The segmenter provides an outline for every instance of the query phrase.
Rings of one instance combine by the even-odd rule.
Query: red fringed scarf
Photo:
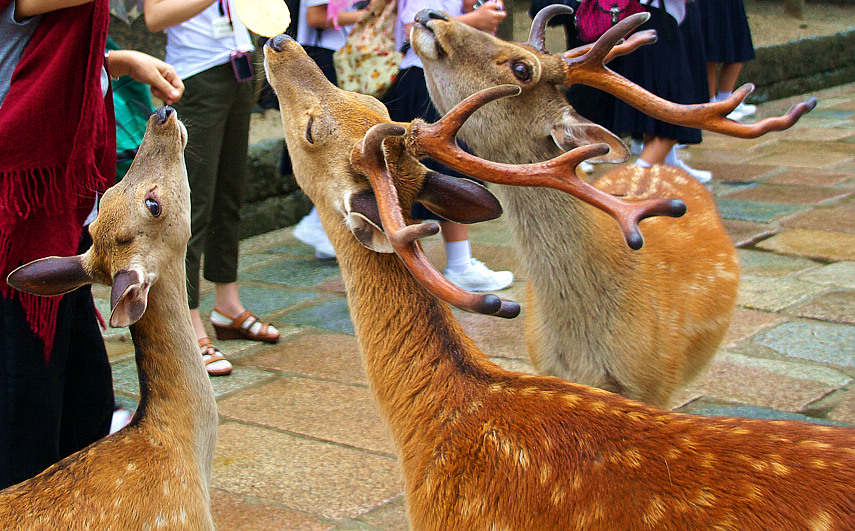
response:
[[[5,282],[8,273],[23,263],[49,255],[67,256],[76,254],[84,221],[94,205],[95,193],[104,191],[115,179],[115,127],[111,96],[102,98],[100,78],[109,21],[108,0],[96,0],[91,3],[47,13],[39,23],[12,76],[10,89],[0,108],[0,297],[20,300],[31,328],[43,341],[46,362],[52,349],[60,297],[41,298],[17,292]],[[5,9],[13,0],[0,0],[0,10]]]

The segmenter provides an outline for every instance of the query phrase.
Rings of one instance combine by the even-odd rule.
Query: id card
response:
[[[234,32],[232,24],[228,16],[221,16],[213,20],[212,25],[214,38],[220,39],[234,35]]]

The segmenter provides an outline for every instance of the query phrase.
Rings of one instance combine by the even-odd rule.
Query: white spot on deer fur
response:
[[[642,517],[645,524],[649,527],[655,526],[666,514],[666,506],[658,496],[653,496],[646,508]]]
[[[126,470],[129,472],[135,471],[136,469],[136,464],[132,462],[129,462],[126,466]]]
[[[809,525],[811,530],[816,531],[830,531],[835,528],[833,519],[828,513],[824,511],[820,511],[814,518],[810,520]]]
[[[167,524],[167,520],[165,516],[161,513],[156,514],[155,522],[155,526],[158,528],[162,528],[166,526]]]

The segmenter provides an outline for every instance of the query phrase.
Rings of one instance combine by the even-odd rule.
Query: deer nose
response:
[[[172,107],[164,106],[157,109],[155,113],[158,117],[161,124],[165,123],[170,116],[176,112]]]
[[[415,18],[415,22],[422,24],[426,24],[431,20],[439,20],[448,21],[449,19],[445,14],[439,11],[432,9],[423,9],[416,14]]]
[[[294,40],[292,37],[286,34],[280,34],[275,36],[267,41],[266,46],[271,47],[274,51],[281,52],[284,43],[289,40]]]

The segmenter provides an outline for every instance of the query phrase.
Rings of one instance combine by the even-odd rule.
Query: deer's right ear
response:
[[[563,112],[553,125],[551,135],[556,144],[565,152],[584,145],[599,144],[606,144],[610,147],[610,151],[604,155],[589,159],[590,162],[597,162],[620,163],[626,161],[629,157],[629,151],[624,143],[615,135],[602,126],[589,121],[573,111],[568,110]]]
[[[394,253],[394,249],[382,229],[377,202],[373,191],[368,190],[355,194],[349,199],[349,210],[344,223],[361,244],[367,248],[380,253]]]
[[[144,313],[147,307],[147,297],[149,292],[150,284],[141,272],[134,270],[125,270],[117,272],[113,279],[111,294],[111,306],[112,310],[109,321],[111,327],[125,327],[135,323]]]
[[[82,255],[66,257],[46,257],[21,266],[10,273],[7,278],[7,284],[23,292],[41,296],[51,296],[65,294],[81,286],[94,282],[83,265]]]

